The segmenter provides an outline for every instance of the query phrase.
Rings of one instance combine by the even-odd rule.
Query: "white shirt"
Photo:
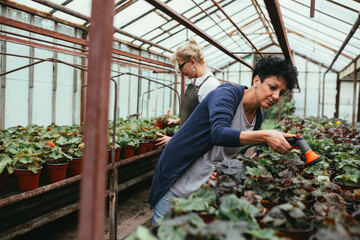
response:
[[[198,99],[200,103],[204,98],[205,98],[207,94],[216,88],[220,85],[220,82],[214,76],[211,71],[210,71],[201,77],[195,79],[195,86],[199,86],[208,76],[210,76],[201,86],[198,91]],[[194,80],[193,78],[192,80]]]

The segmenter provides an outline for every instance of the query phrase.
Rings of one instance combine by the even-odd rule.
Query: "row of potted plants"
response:
[[[68,169],[70,177],[81,173],[82,157],[82,153],[84,148],[83,137],[83,127],[78,125],[68,126],[58,126],[54,124],[45,127],[33,124],[26,127],[18,126],[6,129],[0,131],[0,190],[5,188],[6,178],[15,172],[18,180],[18,186],[21,191],[26,191],[38,187],[40,172],[45,169],[48,183],[53,183],[65,179]],[[108,153],[107,162],[111,162],[111,148],[114,147],[115,153],[115,161],[119,161],[119,159],[133,157],[153,150],[156,133],[160,132],[164,134],[176,131],[176,128],[169,128],[161,129],[154,127],[156,119],[124,120],[120,117],[116,122],[115,140],[114,145],[112,142],[113,136],[113,123],[109,121]],[[30,183],[31,177],[35,182]]]
[[[295,149],[288,154],[284,155],[277,154],[267,147],[258,146],[255,154],[250,159],[240,155],[231,160],[224,160],[213,168],[203,169],[209,172],[217,171],[216,180],[210,181],[186,199],[177,198],[173,199],[175,205],[168,213],[161,222],[148,231],[143,228],[139,228],[127,239],[172,239],[278,239],[284,237],[292,239],[360,239],[360,192],[358,171],[360,165],[359,142],[360,138],[358,130],[352,128],[344,121],[337,119],[309,118],[287,118],[276,127],[285,132],[298,133],[306,139],[309,145],[324,160],[311,167],[306,166],[306,160],[300,151]]]

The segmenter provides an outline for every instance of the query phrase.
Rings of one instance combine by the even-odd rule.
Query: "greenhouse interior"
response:
[[[264,240],[288,239],[317,240],[360,239],[360,29],[360,0],[352,0],[36,0],[0,0],[0,239],[116,239],[139,240],[168,239],[231,239]]]

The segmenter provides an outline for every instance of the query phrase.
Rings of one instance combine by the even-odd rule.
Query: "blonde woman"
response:
[[[171,119],[167,124],[171,126],[178,125],[182,126],[197,106],[206,96],[210,92],[220,85],[219,81],[214,76],[209,69],[204,59],[203,48],[194,39],[190,39],[179,47],[176,50],[171,59],[172,63],[176,66],[178,70],[186,76],[191,82],[187,87],[181,102],[180,109],[180,119]],[[157,134],[157,138],[155,144],[158,147],[164,147],[172,137],[161,134]]]

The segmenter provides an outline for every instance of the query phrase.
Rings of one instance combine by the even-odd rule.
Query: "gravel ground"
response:
[[[118,239],[122,239],[135,230],[137,226],[142,225],[150,227],[151,223],[152,211],[149,210],[149,205],[147,202],[147,198],[149,193],[150,181],[147,181],[134,186],[119,193],[118,222]],[[73,240],[77,239],[78,219],[78,211],[68,215],[49,224],[45,225],[17,238],[19,240],[31,240],[35,239],[39,240],[43,239],[50,240]],[[107,224],[104,235],[104,239],[108,239],[108,226]]]

